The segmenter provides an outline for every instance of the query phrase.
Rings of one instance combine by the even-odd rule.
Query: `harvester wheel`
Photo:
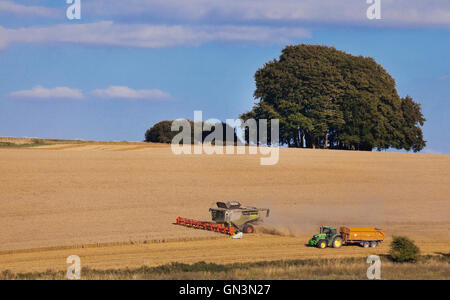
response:
[[[323,249],[327,247],[327,243],[326,240],[320,240],[317,245],[318,248]]]
[[[375,241],[373,241],[370,243],[370,247],[374,248],[377,247],[378,243]]]
[[[363,242],[362,246],[365,248],[369,248],[370,244],[369,242]]]
[[[332,248],[340,248],[342,245],[342,238],[338,236],[333,240],[332,246],[334,247]]]
[[[245,234],[246,233],[254,233],[255,231],[254,227],[252,225],[248,224],[249,225],[245,225],[243,230]]]

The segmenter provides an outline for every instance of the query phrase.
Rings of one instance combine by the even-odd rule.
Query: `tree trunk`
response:
[[[313,143],[312,138],[309,134],[305,134],[306,148],[313,148]]]
[[[299,138],[297,134],[295,135],[294,136],[294,144],[296,148],[299,148]]]
[[[324,149],[327,149],[328,147],[328,130],[325,135],[324,145]]]
[[[303,148],[304,148],[304,135],[302,131],[300,131],[300,147]]]

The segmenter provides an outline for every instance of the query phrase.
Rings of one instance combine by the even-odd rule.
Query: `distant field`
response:
[[[117,145],[138,144],[143,144],[140,142],[125,142],[127,141],[119,142],[115,141],[107,142],[88,141],[84,140],[75,140],[53,139],[31,138],[26,138],[4,137],[0,137],[0,143],[9,144],[20,145],[43,144],[47,145],[76,144],[113,144]]]
[[[260,166],[258,156],[248,155],[236,156],[175,156],[167,145],[136,143],[66,142],[45,140],[44,145],[22,148],[0,147],[0,271],[9,269],[15,272],[62,270],[66,267],[65,258],[73,253],[81,256],[85,266],[103,270],[127,267],[154,266],[172,262],[193,263],[203,260],[220,264],[270,260],[367,256],[367,253],[388,254],[388,242],[375,250],[356,247],[320,250],[305,247],[306,240],[322,225],[375,226],[387,230],[389,240],[392,234],[408,235],[417,242],[425,254],[450,253],[450,155],[441,155],[289,149],[281,149],[279,165],[267,167]],[[245,204],[271,208],[271,214],[263,226],[257,227],[258,234],[237,241],[214,233],[174,226],[175,217],[181,216],[205,220],[210,220],[208,209],[217,201],[236,200]]]
[[[115,148],[117,147],[118,150],[126,150],[121,146],[130,146],[139,148],[160,147],[167,147],[167,145],[138,142],[117,141],[105,142],[78,140],[47,139],[35,138],[22,138],[4,137],[0,137],[0,148],[29,148],[34,147],[51,146],[47,149],[53,149],[57,150],[70,149],[91,150],[93,149],[108,150],[108,147]],[[101,146],[108,146],[105,148]]]
[[[0,148],[22,148],[38,146],[46,145],[47,143],[43,142],[45,141],[40,139],[22,138],[8,138],[0,137]]]
[[[4,137],[0,137],[0,143],[5,143],[19,145],[36,143],[39,139],[29,138],[20,138]]]

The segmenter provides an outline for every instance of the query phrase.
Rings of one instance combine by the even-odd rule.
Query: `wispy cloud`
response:
[[[435,150],[430,148],[426,148],[426,149],[422,151],[422,153],[427,154],[439,154],[439,155],[443,154],[442,152],[438,151]]]
[[[92,94],[93,96],[101,98],[114,99],[125,99],[136,100],[140,99],[153,100],[159,100],[170,99],[170,94],[167,93],[158,89],[144,90],[137,90],[124,86],[111,86],[105,89],[98,89],[93,91]]]
[[[45,88],[41,86],[36,86],[30,90],[22,90],[13,92],[8,95],[13,98],[22,99],[84,99],[83,93],[80,90],[67,87]]]
[[[439,77],[438,79],[442,81],[449,82],[450,82],[450,74],[446,75],[444,75]]]
[[[163,21],[186,22],[196,22],[212,24],[239,24],[251,22],[268,23],[293,23],[300,24],[304,22],[310,23],[357,24],[368,26],[409,26],[450,25],[450,2],[446,0],[381,0],[382,6],[382,21],[371,21],[366,18],[366,12],[369,5],[365,0],[301,0],[285,0],[281,1],[271,0],[188,0],[97,0],[85,4],[86,11],[90,11],[92,16],[126,19],[130,21],[135,17],[149,18]]]
[[[0,47],[4,48],[13,43],[39,44],[58,43],[72,43],[90,45],[125,46],[131,47],[158,48],[177,46],[192,46],[212,42],[229,42],[270,44],[277,43],[285,43],[295,39],[309,37],[309,32],[302,28],[287,28],[251,26],[177,26],[134,24],[119,24],[109,21],[95,23],[83,24],[66,24],[43,27],[32,27],[16,29],[8,29],[0,27]]]
[[[0,1],[0,14],[12,14],[21,16],[44,17],[55,17],[57,13],[54,9],[41,6],[27,6],[15,3],[11,1]]]
[[[5,29],[0,26],[0,50],[7,48],[9,44],[6,34],[7,34]]]
[[[109,20],[114,20],[126,23],[135,23],[137,19],[147,23],[149,19],[154,23],[164,24],[229,25],[274,25],[283,26],[295,24],[302,26],[312,23],[316,24],[349,25],[357,26],[416,27],[441,26],[450,27],[450,0],[381,0],[382,20],[368,20],[366,14],[369,4],[364,0],[285,0],[281,1],[273,0],[143,0],[96,0],[83,2],[82,11],[83,17],[92,21]],[[8,0],[0,0],[0,13],[34,17],[64,17],[66,5],[64,0],[59,8],[53,8],[35,5],[29,6],[18,4]]]
[[[133,89],[126,86],[110,86],[107,88],[94,90],[87,94],[94,98],[112,99],[135,100],[143,99],[144,100],[167,100],[171,98],[171,94],[158,89]],[[84,99],[85,95],[81,90],[68,87],[62,87],[48,88],[38,85],[29,90],[23,90],[15,91],[7,95],[11,98],[28,100],[27,99],[38,99],[46,100],[53,99],[57,100],[68,99]]]

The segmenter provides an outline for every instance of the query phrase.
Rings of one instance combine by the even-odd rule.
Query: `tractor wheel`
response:
[[[254,233],[255,231],[254,227],[252,225],[248,224],[249,225],[245,225],[243,230],[245,234],[246,233]]]
[[[373,248],[377,247],[378,243],[376,241],[372,241],[370,244],[370,247]]]
[[[327,247],[327,243],[326,240],[321,240],[317,243],[317,247],[321,249],[323,249]]]
[[[369,242],[363,242],[362,245],[364,248],[369,248],[370,244]]]
[[[337,236],[333,241],[332,245],[334,249],[335,248],[340,248],[342,245],[342,238],[339,236]]]

